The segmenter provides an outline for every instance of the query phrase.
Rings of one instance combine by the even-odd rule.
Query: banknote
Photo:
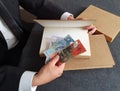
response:
[[[60,60],[59,61],[63,63],[64,62],[65,62],[71,58],[72,56],[70,52],[67,48],[64,49],[58,52],[59,57],[60,55]]]
[[[67,61],[72,57],[74,57],[86,51],[85,47],[84,47],[80,41],[81,40],[76,40],[76,41],[72,43],[72,44],[60,51],[58,53],[60,57],[60,61],[62,62],[66,62]]]
[[[58,36],[53,35],[55,36],[51,36],[50,41],[50,46],[48,47],[50,47],[57,41],[65,41],[66,42],[66,46],[67,46],[74,42],[73,38],[69,35],[68,34],[65,38]]]
[[[46,60],[50,60],[53,56],[54,58],[54,54],[56,53],[56,50],[53,48],[49,48],[48,50],[44,52],[45,56],[46,56]]]
[[[85,52],[86,50],[84,46],[83,45],[80,40],[78,40],[74,41],[70,35],[68,35],[64,38],[62,38],[56,39],[55,43],[54,41],[51,47],[44,51],[44,53],[46,57],[46,62],[49,62],[54,56],[58,54],[60,57],[60,62],[65,62],[72,57],[74,57],[80,54],[81,53]]]
[[[63,39],[66,41],[66,45],[69,46],[70,44],[74,42],[73,38],[69,35],[68,35]]]
[[[64,38],[57,36],[52,36],[51,39],[50,47],[46,50],[44,52],[45,55],[48,60],[52,57],[54,57],[50,55],[54,55],[53,54],[60,51],[68,46],[75,41],[73,39],[70,35],[68,35]],[[53,40],[52,41],[52,39],[53,39]]]
[[[71,47],[71,52],[69,52],[73,55],[71,56],[77,56],[77,55],[86,51],[85,47],[83,45],[80,40],[76,40],[75,42],[71,44],[69,50]]]
[[[54,42],[51,47],[46,50],[43,52],[46,57],[46,61],[48,61],[53,58],[53,55],[57,52],[63,49],[67,46],[66,43],[66,41],[64,40],[59,40],[55,42]]]
[[[50,41],[49,48],[57,41],[63,40],[64,38],[63,37],[52,35],[54,36],[51,36],[49,40],[50,40],[49,43]]]

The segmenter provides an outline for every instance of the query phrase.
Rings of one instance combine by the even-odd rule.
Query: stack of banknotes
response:
[[[77,40],[73,40],[73,38],[69,35],[65,36],[64,38],[62,38],[58,36],[52,36],[50,39],[50,43],[49,48],[44,51],[44,55],[46,56],[46,63],[50,61],[54,56],[59,55],[60,56],[60,60],[58,61],[63,62],[69,61],[68,60],[72,57],[74,57],[86,51],[85,47],[83,45],[79,39]]]

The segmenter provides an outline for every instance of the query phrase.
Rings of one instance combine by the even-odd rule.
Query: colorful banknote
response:
[[[64,38],[58,36],[52,35],[54,36],[50,36],[52,37],[48,40],[50,40],[49,43],[50,43],[49,48],[57,41],[63,40]]]
[[[49,58],[52,57],[50,56],[56,52],[58,52],[70,45],[70,44],[74,42],[74,41],[70,35],[68,35],[64,38],[63,38],[56,36],[52,36],[51,39],[50,43],[51,41],[50,46],[48,49],[44,51],[45,56]]]
[[[81,40],[76,40],[76,41],[72,43],[72,44],[60,51],[58,52],[60,53],[58,53],[60,57],[60,61],[63,62],[65,62],[72,57],[74,57],[86,51],[86,50],[80,41]]]
[[[60,62],[65,62],[70,58],[76,56],[81,53],[85,52],[86,50],[80,41],[81,40],[78,40],[74,41],[72,37],[69,35],[68,35],[64,38],[59,37],[55,36],[51,38],[53,38],[53,40],[51,44],[50,48],[48,48],[48,49],[44,51],[44,53],[46,57],[46,62],[50,61],[54,56],[58,54],[60,57]]]

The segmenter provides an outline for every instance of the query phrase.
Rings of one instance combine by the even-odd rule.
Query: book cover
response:
[[[95,6],[91,5],[87,8],[85,8],[87,9],[83,11],[77,18],[83,18],[94,19],[97,21],[93,24],[97,27],[98,31],[95,33],[100,34],[104,34],[106,38],[107,41],[109,42],[113,41],[113,40],[119,32],[120,30],[120,17],[109,12]]]

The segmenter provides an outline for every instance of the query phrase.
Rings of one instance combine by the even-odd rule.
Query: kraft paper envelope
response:
[[[119,32],[120,30],[120,17],[109,12],[99,8],[92,5],[90,5],[87,9],[82,12],[77,18],[82,18],[95,19],[96,21],[94,24],[98,29],[97,33],[100,34],[101,33],[105,35],[107,41],[112,42],[110,41],[114,41],[113,40]]]

